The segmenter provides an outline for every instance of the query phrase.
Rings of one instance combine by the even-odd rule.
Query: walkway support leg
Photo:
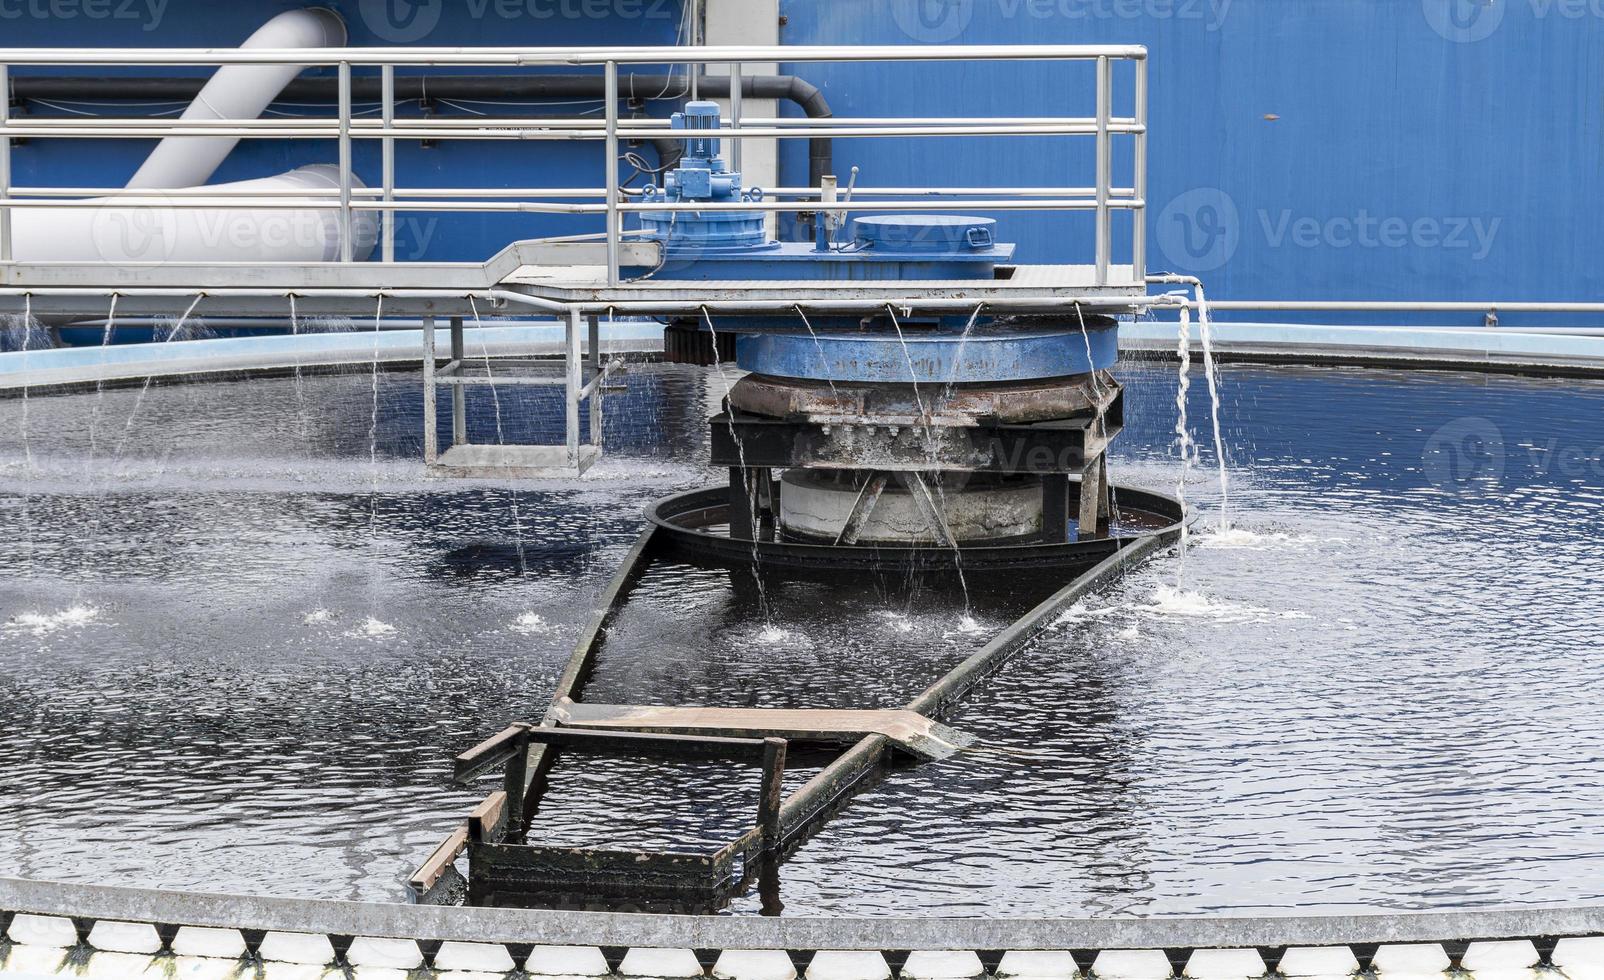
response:
[[[437,388],[435,377],[436,338],[435,329],[435,317],[426,315],[422,320],[424,349],[423,354],[423,436],[424,458],[426,466],[437,465],[439,455],[437,421]]]
[[[588,351],[587,362],[594,387],[589,398],[589,445],[599,448],[602,446],[602,391],[603,383],[601,379],[602,365],[599,316],[592,315],[589,319]]]
[[[1079,498],[1077,540],[1091,540],[1103,537],[1105,532],[1107,507],[1106,474],[1105,454],[1099,453],[1096,457],[1087,461],[1082,471]]]
[[[565,439],[568,465],[577,471],[580,466],[580,411],[583,365],[581,343],[583,325],[581,312],[576,308],[570,311],[566,334],[565,357],[566,393],[565,416]]]
[[[452,407],[453,445],[468,445],[466,394],[464,386],[460,384],[452,384]],[[465,358],[464,319],[459,316],[454,316],[449,320],[451,359],[448,369],[459,374],[462,370]]]

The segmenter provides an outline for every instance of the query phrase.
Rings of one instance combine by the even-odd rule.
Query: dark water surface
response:
[[[1184,559],[1172,553],[1084,605],[967,701],[952,720],[981,742],[953,760],[895,773],[841,814],[782,870],[787,913],[1091,914],[1450,906],[1604,898],[1604,385],[1448,374],[1228,366],[1222,375],[1233,533],[1213,534],[1220,500],[1209,445],[1186,490],[1205,518]],[[609,403],[607,459],[585,479],[516,485],[424,479],[416,375],[345,375],[180,385],[0,401],[0,874],[281,895],[401,900],[403,878],[481,795],[449,784],[450,756],[512,720],[536,715],[652,498],[717,481],[703,462],[711,377],[694,368],[647,367],[628,377],[629,393]],[[622,701],[869,706],[902,703],[1018,613],[1007,600],[963,605],[941,595],[795,585],[778,589],[766,624],[726,574],[664,565],[649,574],[612,636],[590,696]],[[542,824],[552,842],[676,845],[714,839],[749,819],[756,802],[750,774],[621,765],[559,768]],[[1128,428],[1118,444],[1116,480],[1166,489],[1176,484],[1173,367],[1126,364]],[[554,438],[561,408],[550,392],[500,392],[506,439]],[[473,437],[495,441],[494,405],[475,391]],[[1189,405],[1194,425],[1208,416],[1200,384]]]

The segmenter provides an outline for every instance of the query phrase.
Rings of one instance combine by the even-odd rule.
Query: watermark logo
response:
[[[680,15],[678,0],[462,0],[452,11],[463,14],[468,21],[496,20],[549,22],[553,20],[588,21],[644,20],[677,20]],[[362,22],[380,39],[396,44],[412,43],[424,38],[440,27],[446,0],[360,0],[359,11]]]
[[[1289,208],[1273,213],[1262,208],[1257,215],[1266,244],[1275,250],[1287,245],[1307,249],[1322,248],[1403,249],[1468,251],[1472,260],[1481,261],[1492,252],[1503,218],[1476,216],[1424,216],[1407,219],[1397,216],[1381,217],[1362,208],[1355,214],[1324,217],[1297,216]]]
[[[1240,214],[1233,198],[1218,188],[1196,188],[1175,197],[1159,214],[1155,231],[1159,249],[1174,269],[1197,273],[1216,271],[1227,264],[1248,237],[1261,249],[1400,250],[1461,252],[1472,261],[1483,261],[1492,254],[1503,225],[1502,217],[1475,215],[1381,215],[1362,207],[1350,214],[1320,215],[1299,214],[1291,209],[1259,209],[1246,217]]]
[[[1204,187],[1190,190],[1173,199],[1158,215],[1157,242],[1171,266],[1188,272],[1199,273],[1217,270],[1231,260],[1241,242],[1241,224],[1238,209],[1230,196],[1218,188]]]
[[[1508,0],[1421,0],[1423,12],[1428,23],[1435,32],[1446,40],[1457,43],[1471,43],[1486,39],[1499,27],[1505,15]]]
[[[156,31],[163,21],[169,0],[0,0],[0,21],[12,21],[25,19],[61,21],[84,20],[130,22],[138,23],[144,32]]]
[[[1501,481],[1505,474],[1507,458],[1502,432],[1496,424],[1482,417],[1463,417],[1446,423],[1428,437],[1422,456],[1423,473],[1431,485],[1444,492],[1458,493]]]
[[[375,36],[394,44],[406,44],[420,40],[435,30],[442,16],[444,0],[360,0],[359,11],[362,21]]]
[[[161,263],[170,260],[178,247],[179,231],[178,213],[170,204],[170,198],[157,192],[140,195],[139,202],[142,206],[104,206],[96,208],[91,223],[91,234],[97,254],[102,261],[113,263]]]
[[[1024,18],[1040,21],[1137,20],[1180,20],[1201,21],[1210,33],[1222,28],[1233,0],[890,0],[895,23],[909,39],[922,43],[945,43],[955,40],[974,19],[976,2],[985,2],[988,15],[1006,22]]]
[[[895,23],[909,39],[917,42],[937,44],[952,41],[966,29],[972,20],[975,0],[892,0],[892,12]]]

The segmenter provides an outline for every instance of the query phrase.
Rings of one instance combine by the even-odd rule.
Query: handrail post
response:
[[[392,207],[395,197],[395,139],[386,134],[381,143],[382,159],[382,200],[388,206],[381,214],[383,230],[381,257],[383,262],[392,264],[395,260],[395,244],[397,212]],[[387,134],[393,129],[395,120],[395,91],[394,64],[384,64],[381,69],[381,90],[383,126]]]
[[[1095,256],[1095,286],[1103,286],[1108,284],[1111,246],[1109,204],[1111,161],[1109,128],[1111,111],[1111,62],[1107,56],[1098,56],[1096,63],[1096,184]]]
[[[339,223],[340,245],[340,262],[353,263],[355,254],[354,227],[352,216],[352,154],[351,121],[352,109],[351,64],[343,61],[338,66],[338,77],[340,216]]]
[[[12,242],[12,208],[9,202],[12,185],[11,139],[9,133],[0,133],[0,197],[8,202],[0,205],[0,262],[11,262],[13,257]],[[0,64],[0,125],[10,124],[10,83],[8,66]]]
[[[1135,72],[1134,115],[1140,130],[1134,135],[1133,187],[1136,200],[1132,207],[1132,281],[1139,284],[1145,281],[1146,248],[1147,144],[1146,128],[1148,119],[1147,103],[1148,95],[1147,59],[1141,58],[1134,61]]]
[[[621,215],[618,209],[619,188],[618,169],[618,62],[610,61],[605,64],[604,94],[606,118],[605,166],[606,188],[606,249],[608,286],[617,287],[620,281],[620,261]]]

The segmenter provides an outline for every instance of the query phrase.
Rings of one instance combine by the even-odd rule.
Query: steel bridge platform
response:
[[[708,309],[731,312],[798,309],[822,312],[898,307],[1040,311],[1078,306],[1086,314],[1134,313],[1151,302],[1146,284],[1128,265],[1111,268],[1107,284],[1098,285],[1093,265],[1000,265],[996,280],[856,281],[843,282],[735,280],[626,282],[609,287],[603,243],[530,240],[513,243],[483,263],[28,263],[0,264],[0,312],[30,312],[41,319],[103,317],[114,294],[122,315],[174,315],[198,295],[204,299],[197,313],[204,316],[210,299],[236,317],[284,317],[294,296],[298,315],[374,317],[382,297],[384,315],[559,315],[569,312],[652,315]],[[634,241],[621,244],[626,265],[650,269],[658,263],[661,248],[657,242]]]

